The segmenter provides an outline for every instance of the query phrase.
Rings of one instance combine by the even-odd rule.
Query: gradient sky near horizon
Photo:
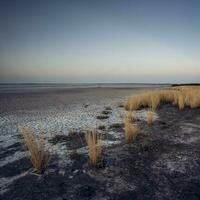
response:
[[[0,0],[0,82],[63,82],[68,83],[81,82],[85,83],[98,82],[126,82],[163,83],[200,82],[200,0],[194,0],[114,0],[57,0]]]

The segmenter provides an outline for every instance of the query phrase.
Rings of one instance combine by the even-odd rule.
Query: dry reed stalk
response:
[[[191,97],[190,102],[189,103],[191,109],[192,107],[192,109],[200,107],[200,95],[198,96]]]
[[[88,148],[88,150],[90,162],[93,165],[97,165],[97,162],[98,164],[101,158],[102,150],[100,142],[101,138],[101,135],[95,132],[89,131],[88,130],[85,134],[85,138]]]
[[[135,117],[133,112],[129,111],[126,116],[126,119],[127,117],[130,123],[131,123],[135,121]]]
[[[198,90],[194,89],[193,91],[189,91],[185,92],[187,93],[186,103],[191,109],[200,107],[200,90]],[[195,96],[194,94],[195,92]]]
[[[154,111],[155,111],[160,103],[160,98],[159,93],[155,92],[152,94],[150,94],[151,102],[150,108]]]
[[[154,118],[154,112],[150,110],[147,112],[147,122],[148,126],[151,126],[153,124]]]
[[[128,98],[127,102],[125,102],[124,106],[126,110],[132,110],[130,111],[137,110],[140,106],[140,100],[138,95],[134,96],[132,96]]]
[[[128,110],[136,110],[141,108],[145,108],[147,107],[154,111],[155,111],[159,104],[162,103],[169,103],[177,106],[181,109],[185,108],[184,107],[184,106],[188,106],[191,108],[195,108],[200,107],[200,86],[183,86],[181,87],[176,87],[169,89],[157,91],[152,91],[137,95],[132,96],[128,98],[128,99],[125,103],[125,109]]]
[[[183,94],[181,93],[179,93],[178,96],[178,106],[180,110],[184,109],[185,105],[185,99]]]
[[[125,116],[124,122],[125,128],[124,126],[124,131],[126,143],[129,143],[130,144],[136,137],[139,132],[139,131],[136,125],[129,122],[131,121],[126,117]]]
[[[33,131],[29,128],[27,127],[23,127],[22,129],[21,127],[21,132],[24,139],[24,142],[29,152],[30,160],[37,173],[41,174],[42,173],[43,173],[46,168],[50,158],[50,155],[48,151],[46,150],[45,149],[45,144],[44,131],[40,131],[40,132],[39,136],[36,136]]]

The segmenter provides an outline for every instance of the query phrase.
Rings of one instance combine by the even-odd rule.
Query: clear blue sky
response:
[[[79,0],[64,0],[32,0],[0,0],[0,82],[111,82],[150,82],[154,83],[173,82],[200,82],[200,0],[157,0],[119,0]]]

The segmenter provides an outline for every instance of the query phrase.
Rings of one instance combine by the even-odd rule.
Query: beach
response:
[[[61,157],[60,162],[62,166],[71,161],[68,159],[62,159],[63,155],[65,157],[69,152],[66,146],[58,143],[59,144],[53,146],[47,141],[56,135],[61,134],[67,135],[68,133],[73,131],[78,132],[82,131],[98,129],[98,127],[103,125],[107,127],[115,123],[122,123],[125,111],[120,105],[125,101],[128,96],[139,93],[146,90],[159,88],[165,86],[159,85],[126,85],[122,84],[114,85],[95,85],[56,85],[39,85],[41,84],[33,85],[28,84],[24,85],[10,85],[1,85],[0,90],[0,144],[1,150],[0,167],[2,167],[9,163],[11,163],[27,156],[24,146],[22,145],[23,141],[21,137],[20,128],[23,127],[28,127],[34,130],[36,134],[42,129],[43,131],[44,129],[48,147],[49,146],[52,153]],[[110,107],[112,112],[107,119],[97,119],[97,116],[100,116],[105,107]],[[4,185],[4,177],[0,177],[2,178],[1,184]],[[107,140],[108,145],[114,142]],[[141,117],[143,117],[143,113],[141,113]],[[9,178],[5,181],[9,182]]]
[[[0,200],[200,200],[200,46],[200,1],[85,1],[81,0],[71,1],[30,1],[0,0],[0,157]]]
[[[48,86],[38,86],[33,88],[29,86],[10,86],[6,89],[1,85],[0,102],[0,193],[3,199],[42,199],[72,199],[127,199],[198,199],[200,195],[198,189],[200,177],[199,168],[199,136],[200,108],[192,109],[186,108],[180,111],[177,107],[168,104],[159,106],[156,111],[153,124],[150,128],[147,124],[147,109],[143,108],[135,111],[135,119],[140,132],[134,141],[127,145],[124,139],[124,119],[126,112],[122,104],[127,100],[129,96],[144,93],[149,90],[167,89],[170,85],[119,85],[69,86]],[[37,135],[42,129],[45,134],[45,145],[51,156],[46,171],[41,176],[35,173],[31,164],[21,133],[22,127],[28,127]],[[101,134],[102,158],[100,165],[92,166],[89,162],[87,145],[85,139],[85,132],[88,130],[96,131]]]

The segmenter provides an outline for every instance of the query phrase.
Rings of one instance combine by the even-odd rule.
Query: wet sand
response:
[[[1,87],[0,90],[0,147],[1,151],[0,156],[0,167],[3,167],[10,163],[11,165],[19,162],[20,159],[24,159],[27,155],[23,143],[20,132],[20,127],[27,126],[33,129],[37,134],[41,128],[45,130],[47,139],[47,145],[50,149],[51,153],[59,158],[59,164],[60,168],[71,162],[69,157],[65,158],[70,152],[69,144],[68,146],[58,143],[54,145],[48,142],[48,141],[56,135],[68,135],[69,132],[73,131],[78,132],[97,128],[102,125],[107,126],[114,123],[121,123],[124,112],[123,108],[118,107],[129,95],[138,93],[149,88],[150,87],[136,87],[132,88],[124,86],[120,87],[95,87],[79,88],[49,87],[36,88],[32,89],[29,85],[25,87],[19,86],[9,86],[8,89]],[[0,179],[0,187],[6,185],[3,183],[11,183],[20,174],[14,172],[14,176],[8,176],[2,172]],[[111,107],[112,110],[107,119],[96,119],[100,116],[101,117],[105,107]],[[79,149],[80,153],[85,152],[85,149]],[[107,141],[108,144],[112,144],[114,141]]]
[[[137,122],[141,130],[135,141],[130,145],[125,144],[123,130],[123,121],[124,109],[118,105],[130,95],[147,89],[141,88],[123,89],[103,88],[89,88],[85,89],[74,89],[70,91],[61,92],[55,91],[30,94],[1,94],[0,98],[1,110],[1,141],[0,145],[1,149],[0,158],[0,195],[5,199],[114,199],[200,199],[200,194],[199,190],[200,182],[200,151],[199,147],[200,141],[200,109],[191,110],[187,108],[181,111],[170,105],[164,105],[160,106],[157,112],[157,118],[152,127],[148,127],[146,123],[146,110],[141,110],[137,111]],[[48,135],[47,139],[52,155],[49,165],[44,175],[40,177],[31,174],[31,165],[29,161],[17,127],[19,125],[29,125],[38,131],[41,126],[45,126]],[[83,131],[88,128],[98,128],[100,125],[104,125],[106,130],[98,130],[104,135],[103,148],[103,161],[100,167],[91,167],[88,162],[88,156]],[[106,108],[104,107],[110,107],[111,109],[107,119],[96,119]],[[76,134],[68,134],[72,129]],[[4,107],[6,102],[10,109]]]
[[[110,127],[108,130],[113,131],[121,138],[121,143],[109,145],[103,149],[103,165],[96,167],[91,167],[88,163],[88,157],[86,153],[78,153],[71,157],[71,162],[61,169],[58,165],[58,158],[53,157],[47,170],[43,176],[39,177],[28,172],[31,166],[29,162],[25,157],[19,160],[1,167],[1,176],[7,177],[21,175],[9,185],[8,190],[2,194],[2,199],[69,199],[73,200],[78,199],[127,199],[186,199],[200,199],[200,194],[199,190],[200,182],[200,151],[199,147],[200,141],[200,117],[200,109],[191,110],[187,109],[180,112],[178,109],[169,105],[164,105],[158,109],[159,120],[158,118],[150,129],[144,120],[137,120],[142,131],[131,145],[125,144],[123,136],[122,125],[117,128]],[[68,147],[71,143],[70,149],[76,150],[83,147],[79,137],[85,138],[80,134],[79,136],[67,136],[59,140],[59,138],[50,141],[53,145],[60,142]],[[115,136],[111,135],[112,139],[115,141]]]

